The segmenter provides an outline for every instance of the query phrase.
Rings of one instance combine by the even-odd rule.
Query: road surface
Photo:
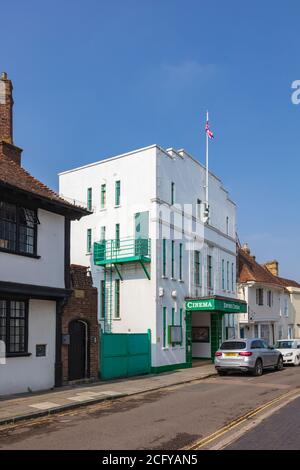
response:
[[[261,377],[242,375],[215,377],[140,395],[89,406],[76,410],[30,422],[23,422],[13,428],[0,429],[0,449],[86,449],[108,449],[113,450],[120,449],[175,450],[190,446],[248,412],[300,386],[300,368],[289,367],[279,372],[267,372]],[[229,447],[249,445],[256,449],[260,445],[282,446],[293,432],[299,435],[299,412],[300,402],[298,400],[279,413],[287,413],[283,419],[274,414],[275,429],[271,423],[268,429],[270,436],[266,438],[264,426],[268,426],[268,422],[260,424],[261,441],[252,435],[252,440],[247,436]],[[292,427],[288,427],[289,421],[293,416]],[[294,438],[294,445],[299,445]]]

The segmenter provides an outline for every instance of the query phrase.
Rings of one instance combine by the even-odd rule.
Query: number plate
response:
[[[224,355],[227,357],[235,357],[239,355],[236,353],[225,353]]]

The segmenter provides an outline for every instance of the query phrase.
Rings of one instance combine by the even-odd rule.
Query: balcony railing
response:
[[[143,239],[123,238],[121,239],[116,239],[106,240],[94,243],[94,261],[95,265],[102,265],[118,263],[119,264],[138,261],[149,263],[151,260],[151,239]]]

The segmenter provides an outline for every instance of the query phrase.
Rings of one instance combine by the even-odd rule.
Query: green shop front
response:
[[[186,348],[187,364],[192,365],[193,359],[213,359],[215,353],[218,349],[222,341],[235,337],[237,333],[236,322],[237,319],[236,314],[247,312],[247,303],[238,299],[232,299],[219,296],[212,296],[193,299],[186,299],[185,307],[186,311]]]

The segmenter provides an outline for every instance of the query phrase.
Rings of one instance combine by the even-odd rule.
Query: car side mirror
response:
[[[272,346],[268,346],[268,349],[273,350],[274,350],[274,347]]]

